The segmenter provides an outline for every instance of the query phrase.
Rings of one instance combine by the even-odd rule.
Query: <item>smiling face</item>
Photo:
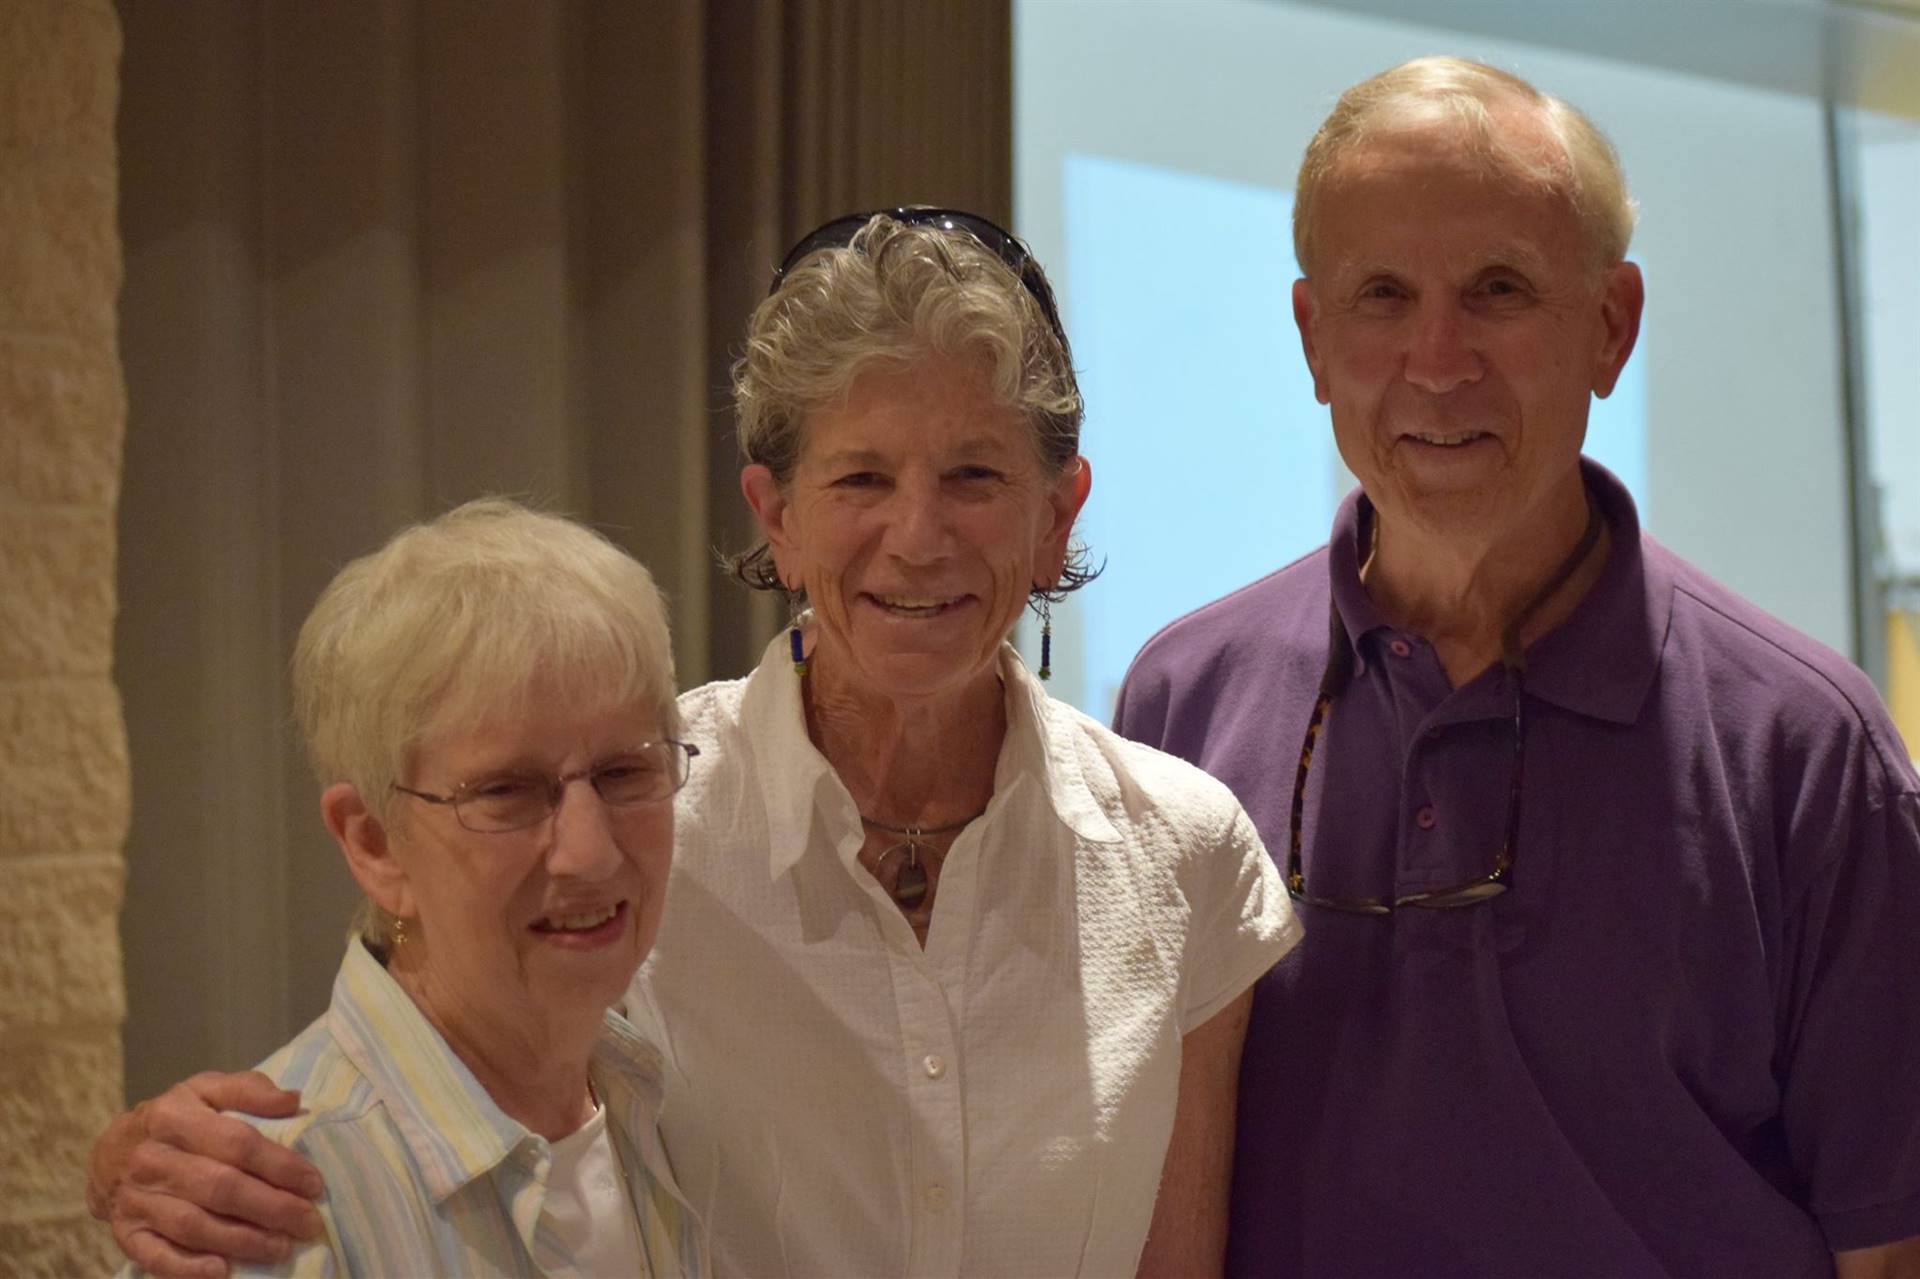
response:
[[[532,828],[502,833],[477,833],[460,825],[453,808],[395,795],[406,807],[387,837],[399,901],[382,905],[419,923],[418,999],[444,1031],[452,1024],[472,1036],[477,1026],[539,1026],[558,1018],[595,1028],[604,1009],[619,1000],[657,934],[672,852],[672,798],[630,807],[608,807],[584,778],[568,784],[558,810]],[[638,704],[584,710],[546,699],[514,718],[432,737],[418,751],[402,784],[437,795],[511,776],[568,775],[601,766],[660,736],[653,706]]]
[[[879,364],[858,376],[843,400],[807,415],[800,458],[789,483],[781,487],[766,466],[747,466],[741,479],[786,583],[805,590],[816,617],[816,660],[872,692],[898,700],[935,697],[970,690],[992,677],[997,653],[1036,583],[1052,584],[1061,572],[1072,522],[1087,494],[1088,472],[1082,460],[1058,477],[1045,472],[1021,413],[995,399],[982,371],[953,358],[930,356],[906,367]]]
[[[1377,137],[1340,162],[1319,199],[1314,274],[1294,286],[1294,307],[1319,399],[1330,406],[1338,448],[1385,521],[1435,536],[1496,539],[1550,526],[1584,503],[1577,463],[1591,396],[1610,392],[1637,334],[1641,294],[1637,268],[1625,263],[1603,268],[1571,203],[1564,195],[1505,180],[1444,131],[1428,130]],[[1540,130],[1537,122],[1520,115],[1508,127]]]

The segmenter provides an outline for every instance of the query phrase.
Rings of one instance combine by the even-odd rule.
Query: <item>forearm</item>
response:
[[[1140,1276],[1218,1276],[1225,1259],[1239,1064],[1251,1002],[1251,989],[1183,1039],[1179,1091],[1174,1122],[1150,1228],[1138,1269]]]
[[[1920,1235],[1897,1242],[1870,1248],[1840,1251],[1834,1254],[1836,1279],[1920,1279]]]

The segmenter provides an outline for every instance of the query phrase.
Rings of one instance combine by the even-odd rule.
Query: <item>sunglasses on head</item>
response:
[[[1063,350],[1069,349],[1050,284],[1026,245],[1015,235],[986,218],[960,210],[922,206],[908,206],[844,215],[825,223],[799,239],[775,270],[768,293],[775,292],[791,270],[816,251],[849,247],[855,235],[874,217],[881,214],[901,224],[965,232],[994,254],[1014,272],[1036,303]]]

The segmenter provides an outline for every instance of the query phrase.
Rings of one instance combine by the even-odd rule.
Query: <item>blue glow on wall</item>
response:
[[[1105,718],[1121,678],[1139,646],[1166,622],[1275,568],[1324,541],[1336,500],[1337,460],[1323,410],[1316,403],[1291,316],[1291,193],[1083,154],[1068,155],[1064,175],[1067,319],[1089,412],[1082,448],[1093,464],[1093,487],[1081,531],[1108,572],[1079,598],[1081,706]]]

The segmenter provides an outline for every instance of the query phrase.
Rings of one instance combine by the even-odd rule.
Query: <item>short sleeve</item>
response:
[[[1920,791],[1904,759],[1888,763],[1864,745],[1848,770],[1855,782],[1821,821],[1828,860],[1789,908],[1787,955],[1790,966],[1780,1034],[1784,1066],[1782,1115],[1787,1145],[1809,1206],[1833,1250],[1868,1247],[1920,1234]]]
[[[1254,982],[1301,939],[1302,926],[1274,866],[1250,819],[1237,803],[1232,803],[1232,814],[1219,836],[1186,860],[1186,887],[1190,908],[1179,1025],[1183,1035],[1205,1023]]]

